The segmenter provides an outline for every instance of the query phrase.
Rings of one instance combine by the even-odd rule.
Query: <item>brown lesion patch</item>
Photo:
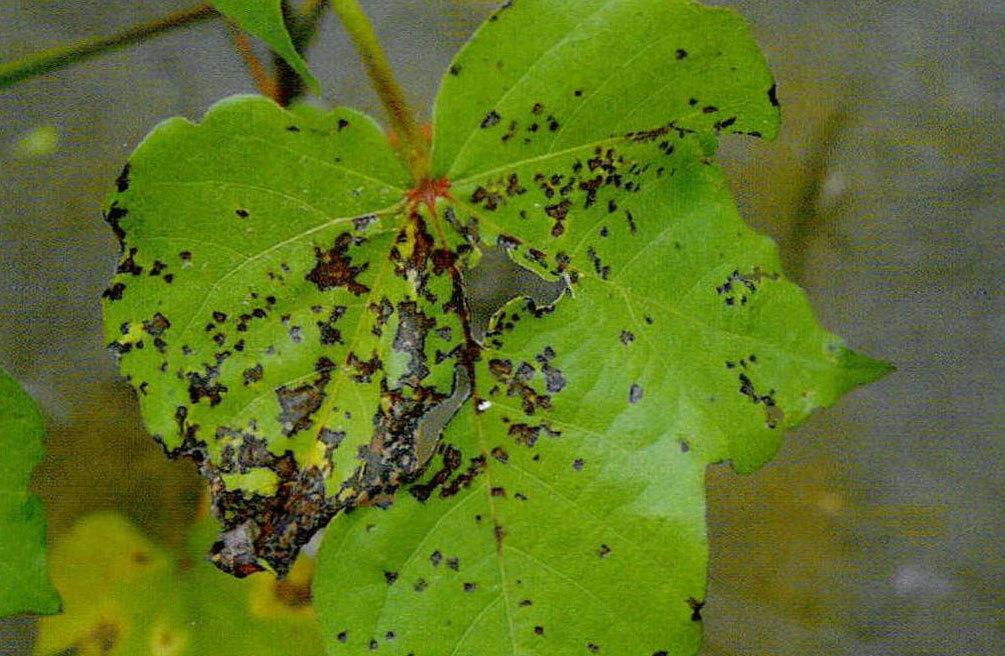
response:
[[[555,430],[547,422],[536,425],[532,425],[527,423],[515,423],[510,425],[507,432],[509,436],[513,438],[516,443],[528,447],[532,447],[536,444],[540,437],[545,436],[553,438],[561,437],[561,431]]]
[[[485,471],[487,460],[484,454],[470,459],[469,466],[460,474],[455,477],[444,485],[440,494],[441,498],[448,498],[454,496],[463,489],[468,488],[473,480]]]
[[[106,298],[110,301],[117,301],[122,299],[126,286],[124,283],[119,282],[115,282],[106,289],[102,294],[102,298]]]
[[[282,579],[289,571],[297,554],[316,531],[326,526],[338,510],[335,503],[326,497],[324,474],[316,467],[299,468],[292,452],[288,451],[281,457],[266,451],[254,454],[255,465],[275,472],[279,482],[273,495],[252,494],[250,498],[244,490],[225,490],[219,478],[212,482],[213,511],[224,529],[211,549],[210,560],[220,569],[240,578],[264,569],[260,562],[265,561]]]
[[[462,455],[460,451],[451,445],[441,443],[438,448],[442,461],[442,467],[424,483],[413,485],[409,490],[410,494],[419,501],[425,501],[430,498],[435,489],[444,485],[450,478],[454,471],[462,465]]]
[[[254,366],[246,369],[243,371],[243,381],[245,386],[261,381],[263,377],[263,365],[259,363]]]
[[[551,395],[540,393],[528,383],[535,377],[536,369],[528,363],[524,362],[515,367],[511,360],[498,358],[489,360],[489,372],[505,388],[507,397],[516,397],[520,399],[523,412],[529,416],[534,414],[537,409],[551,409]],[[553,378],[553,385],[557,383],[557,378]]]
[[[347,359],[347,365],[356,371],[351,377],[355,382],[362,383],[370,383],[375,373],[383,368],[383,364],[375,353],[368,361],[362,359],[354,353],[350,353]]]
[[[689,597],[686,602],[691,610],[691,621],[702,621],[701,611],[705,604],[705,601],[699,601],[693,597]]]
[[[170,321],[162,314],[160,312],[156,312],[151,319],[143,321],[143,330],[150,335],[154,337],[161,337],[171,325]]]
[[[750,273],[745,273],[736,268],[722,284],[716,287],[717,294],[722,297],[726,306],[746,305],[750,296],[758,291],[760,283],[764,280],[777,280],[780,275],[763,271],[760,267],[755,266]]]
[[[143,272],[143,267],[136,264],[135,259],[138,249],[134,248],[130,248],[118,265],[116,271],[119,274],[127,274],[137,276]]]
[[[319,376],[313,381],[293,388],[285,386],[280,387],[275,391],[280,408],[278,420],[283,427],[283,435],[290,436],[311,426],[313,422],[312,417],[320,408],[325,398],[324,390],[331,378],[331,373],[335,367],[334,363],[327,358],[321,357],[314,367]]]
[[[219,365],[213,366],[206,365],[202,375],[197,372],[189,372],[187,376],[189,383],[188,390],[190,402],[194,404],[199,403],[201,399],[205,398],[209,399],[210,405],[215,406],[221,402],[224,394],[228,391],[228,387],[217,381],[219,374]]]
[[[98,625],[92,632],[91,636],[100,653],[111,653],[117,643],[119,635],[119,629],[117,625],[106,622]]]
[[[111,654],[120,640],[121,629],[118,623],[108,618],[100,618],[94,626],[56,656],[71,656],[79,654]]]
[[[298,608],[310,606],[313,600],[311,586],[311,580],[308,578],[304,580],[295,580],[291,577],[276,581],[274,585],[274,592],[276,600],[286,606],[293,608]]]
[[[750,399],[755,404],[762,404],[765,409],[765,420],[767,427],[772,429],[776,428],[778,424],[784,421],[784,411],[777,405],[774,397],[776,393],[774,389],[769,390],[769,394],[759,394],[756,390],[750,378],[744,373],[739,373],[738,378],[740,383],[739,392]]]
[[[337,287],[343,287],[355,295],[360,296],[370,291],[369,287],[357,281],[357,277],[368,268],[369,263],[365,262],[357,266],[353,266],[352,261],[348,254],[349,246],[354,243],[353,238],[347,231],[337,236],[331,249],[325,250],[315,247],[316,266],[304,277],[309,281],[315,284],[320,291],[325,291]]]

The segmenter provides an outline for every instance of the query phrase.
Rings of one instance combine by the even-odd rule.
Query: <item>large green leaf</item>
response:
[[[282,573],[302,544],[342,508],[394,490],[399,476],[420,469],[436,435],[427,435],[423,418],[454,392],[455,362],[464,351],[463,302],[451,244],[434,246],[421,213],[403,198],[408,176],[372,120],[346,109],[323,115],[286,112],[265,98],[239,97],[218,104],[198,127],[178,118],[162,124],[141,145],[120,178],[106,216],[124,242],[116,279],[105,293],[107,340],[121,356],[122,369],[137,389],[147,425],[170,454],[195,456],[212,487],[215,512],[230,533],[214,549],[220,567],[242,575],[268,565]]]
[[[44,435],[43,420],[34,402],[6,372],[0,369],[0,582],[0,616],[22,613],[55,613],[61,608],[59,596],[49,580],[45,552],[45,516],[42,501],[27,489],[31,474],[44,455]]]
[[[573,152],[589,158],[595,147],[623,140],[625,133],[669,129],[751,132],[772,138],[778,130],[773,81],[742,19],[731,11],[704,7],[685,0],[582,0],[574,3],[557,0],[521,0],[506,3],[481,28],[449,67],[436,102],[435,122],[434,169],[457,181],[533,159],[543,167]]]
[[[297,51],[292,41],[284,20],[281,0],[213,0],[209,2],[219,11],[238,24],[241,28],[263,40],[270,48],[284,59],[307,83],[315,93],[319,92],[319,85],[306,63]]]
[[[698,650],[705,583],[704,468],[728,458],[739,471],[750,471],[773,456],[784,430],[854,386],[882,376],[886,366],[851,353],[816,324],[803,293],[783,279],[774,245],[750,231],[738,217],[720,171],[708,161],[723,130],[774,135],[777,116],[770,76],[745,28],[733,14],[681,2],[515,2],[495,15],[453,62],[437,102],[435,167],[451,179],[456,220],[510,250],[513,259],[545,276],[566,278],[571,288],[553,308],[516,300],[498,314],[476,374],[476,399],[448,427],[427,478],[386,513],[362,508],[333,522],[322,552],[316,594],[331,653],[452,654],[690,654]]]
[[[712,156],[723,131],[774,136],[778,115],[771,77],[746,28],[734,14],[680,0],[516,0],[495,14],[456,58],[444,79],[435,110],[434,179],[413,182],[373,122],[350,110],[288,112],[261,98],[235,98],[217,105],[198,126],[176,119],[160,125],[132,156],[106,214],[123,244],[123,257],[106,297],[106,335],[137,391],[147,424],[169,453],[199,460],[224,532],[211,550],[218,566],[241,576],[268,565],[283,574],[304,541],[331,521],[314,588],[329,653],[456,654],[687,654],[698,648],[706,560],[703,473],[707,464],[727,460],[747,472],[773,456],[783,431],[852,387],[881,376],[886,366],[852,353],[816,324],[804,294],[783,278],[774,245],[743,225]],[[503,246],[516,262],[567,288],[552,307],[517,299],[499,312],[485,341],[475,341],[464,278],[483,247]]]
[[[59,654],[114,654],[118,656],[246,656],[253,653],[257,656],[310,656],[324,652],[310,600],[310,560],[303,558],[285,582],[262,578],[240,581],[219,572],[201,557],[212,538],[213,526],[204,522],[196,525],[191,537],[192,549],[185,559],[177,559],[149,540],[124,518],[108,512],[82,518],[53,548],[54,579],[65,600],[64,614],[42,620],[34,652],[40,656]]]

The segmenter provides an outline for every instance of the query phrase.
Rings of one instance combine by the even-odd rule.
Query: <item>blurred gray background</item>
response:
[[[893,362],[898,372],[853,393],[791,434],[775,461],[748,478],[718,466],[709,469],[710,587],[705,611],[707,656],[734,654],[1005,654],[1005,558],[1002,545],[1003,392],[999,365],[1005,359],[1002,278],[1005,203],[1002,117],[1005,2],[739,0],[718,2],[746,15],[776,75],[783,112],[783,135],[774,144],[730,137],[720,156],[746,218],[779,241],[789,275],[806,287],[822,323],[864,353]],[[129,152],[157,121],[175,114],[197,119],[217,98],[255,90],[223,24],[211,21],[0,91],[0,362],[39,399],[50,423],[49,456],[35,478],[49,508],[51,537],[58,539],[78,516],[93,509],[118,508],[166,545],[179,546],[178,522],[187,521],[201,490],[188,465],[169,464],[139,425],[133,399],[102,345],[98,299],[116,263],[117,245],[99,210]],[[413,104],[427,121],[437,83],[451,56],[492,7],[486,0],[370,0],[364,3]],[[176,0],[85,2],[69,0],[0,0],[0,61],[9,61],[49,46],[101,35],[190,5]],[[310,57],[328,103],[349,105],[382,115],[347,39],[331,16]],[[7,623],[0,630],[0,654],[13,654],[28,625]]]

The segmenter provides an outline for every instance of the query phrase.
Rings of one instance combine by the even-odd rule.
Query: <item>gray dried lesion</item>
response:
[[[313,422],[313,417],[321,408],[326,395],[325,388],[331,380],[335,365],[330,359],[323,357],[316,362],[315,371],[319,374],[315,380],[295,387],[281,386],[275,391],[280,411],[277,419],[282,427],[283,436],[289,437],[312,426]]]
[[[470,395],[469,362],[467,302],[457,271],[458,254],[438,247],[420,217],[413,217],[413,231],[396,241],[390,255],[390,274],[400,280],[385,287],[386,295],[369,294],[372,281],[358,278],[369,264],[350,259],[351,238],[344,234],[336,237],[332,249],[314,249],[313,269],[304,277],[320,291],[369,295],[356,332],[379,339],[374,348],[361,348],[347,340],[348,333],[335,326],[346,312],[346,306],[334,305],[329,313],[317,308],[320,346],[345,345],[341,364],[323,356],[317,360],[312,378],[276,387],[273,407],[282,437],[270,438],[254,429],[218,435],[223,462],[213,463],[203,458],[202,473],[210,482],[214,513],[223,526],[221,536],[209,557],[218,567],[239,577],[267,567],[282,575],[289,569],[299,549],[337,514],[360,505],[388,506],[401,487],[415,482],[425,472],[438,447],[441,430]],[[337,423],[329,423],[329,415],[337,411],[334,395],[355,393],[333,383],[337,378],[378,391],[378,402],[372,412],[372,433],[362,445]],[[252,471],[257,468],[275,473],[276,487],[268,492],[226,488],[225,475]],[[308,433],[322,445],[321,465],[298,462],[292,449],[282,450],[288,438],[305,439]],[[348,473],[334,471],[334,460],[339,449],[354,449],[355,468]],[[257,363],[240,374],[246,386],[263,379],[262,365]],[[208,371],[199,380],[215,385],[217,371]],[[206,455],[199,446],[188,453],[199,459]],[[188,425],[183,416],[179,430]]]

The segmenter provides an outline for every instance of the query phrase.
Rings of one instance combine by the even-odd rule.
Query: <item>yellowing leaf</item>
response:
[[[278,582],[269,574],[242,581],[221,574],[201,556],[213,531],[212,522],[197,524],[191,537],[192,551],[185,559],[176,559],[152,542],[121,516],[102,512],[79,520],[70,532],[60,538],[53,551],[54,581],[65,599],[64,613],[41,621],[35,651],[40,656],[63,654],[133,656],[229,656],[311,655],[323,652],[311,604],[309,577],[312,567],[308,558],[300,559],[287,582]]]

